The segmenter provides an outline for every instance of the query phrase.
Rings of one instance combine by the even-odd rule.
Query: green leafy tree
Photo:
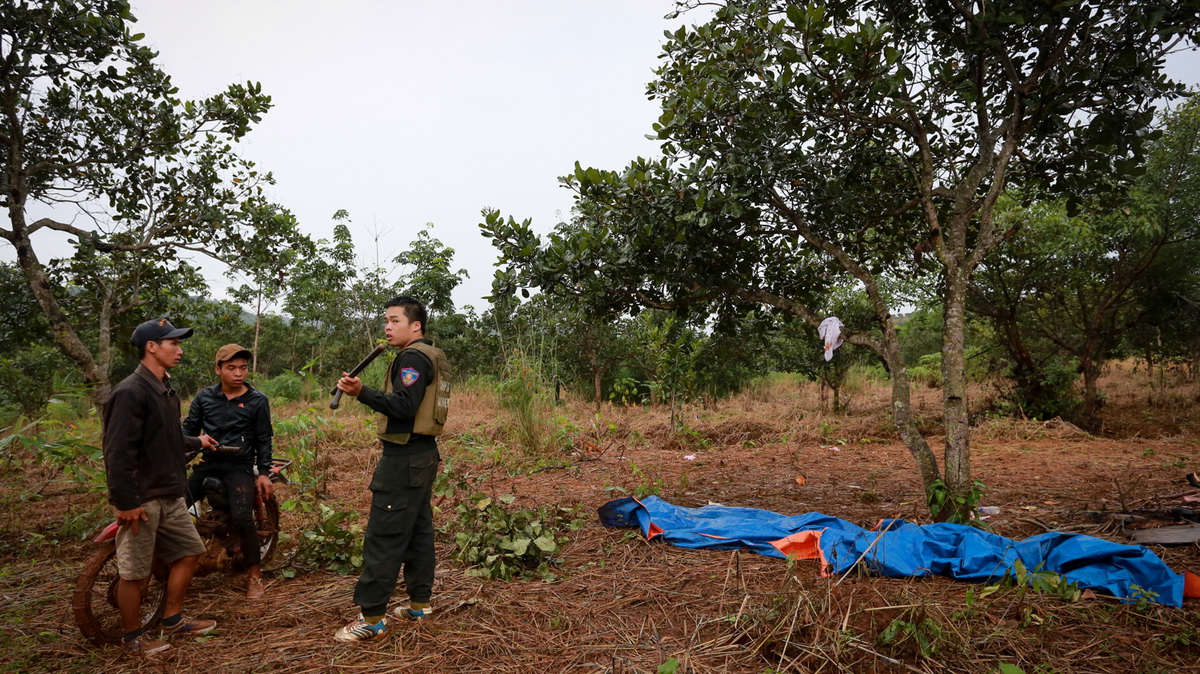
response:
[[[392,266],[362,263],[356,251],[350,228],[350,214],[344,209],[336,212],[333,239],[319,241],[296,254],[282,311],[291,317],[297,343],[302,332],[310,350],[306,358],[317,360],[316,373],[330,369],[340,372],[374,347],[375,341],[381,334],[382,309],[386,302],[397,295],[410,294],[422,300],[430,310],[430,333],[436,333],[440,321],[454,315],[453,292],[466,275],[466,270],[452,270],[454,250],[430,235],[428,229],[421,230],[405,252],[391,260]],[[446,336],[463,327],[461,320],[447,320]]]
[[[268,207],[247,211],[248,217],[258,231],[280,231],[290,233],[288,246],[275,246],[269,241],[252,240],[242,248],[226,273],[229,278],[243,277],[247,281],[230,289],[231,296],[237,301],[252,307],[255,318],[254,333],[251,349],[253,354],[252,373],[258,373],[259,349],[264,311],[279,302],[297,274],[297,266],[315,252],[315,245],[310,238],[299,233],[298,224],[294,216],[289,212]]]
[[[55,285],[32,240],[41,229],[67,233],[76,246],[104,253],[188,250],[229,262],[253,241],[282,246],[290,233],[258,228],[248,212],[273,208],[262,195],[261,184],[271,180],[233,153],[231,143],[243,137],[271,105],[257,84],[231,85],[225,92],[200,101],[181,101],[169,77],[155,63],[156,52],[138,43],[143,37],[128,30],[133,20],[127,1],[91,0],[76,2],[1,0],[0,7],[0,185],[0,205],[6,210],[8,223],[0,233],[15,249],[16,261],[48,323],[51,340],[78,368],[98,405],[110,389],[109,374],[80,334],[80,322],[64,308],[64,289]],[[82,209],[83,218],[42,217],[30,223],[26,214],[32,204]]]
[[[419,232],[416,239],[410,243],[407,251],[396,257],[393,261],[408,268],[401,275],[399,284],[405,294],[418,298],[425,304],[431,315],[431,324],[437,317],[451,315],[455,310],[452,293],[469,275],[465,269],[454,271],[451,267],[455,253],[454,249],[444,245],[430,234],[433,223],[427,223],[426,228]]]
[[[351,234],[348,226],[349,216],[343,209],[334,214],[335,225],[332,240],[320,240],[301,260],[282,309],[292,319],[293,342],[298,343],[304,334],[306,358],[317,358],[320,364],[330,361],[333,368],[345,368],[356,353],[364,353],[372,349],[369,331],[365,336],[355,319],[355,307],[349,288],[357,274],[357,260]]]
[[[175,249],[125,250],[100,251],[85,238],[75,249],[74,255],[69,258],[51,261],[47,266],[48,277],[60,292],[60,305],[72,319],[76,332],[93,351],[99,371],[112,373],[114,360],[122,351],[130,352],[132,348],[127,339],[135,326],[149,316],[160,315],[178,316],[189,295],[202,295],[208,288],[197,268],[178,257]]]
[[[1186,365],[1188,380],[1195,382],[1200,368],[1200,267],[1196,264],[1200,259],[1200,242],[1189,242],[1166,249],[1155,266],[1139,280],[1135,291],[1140,308],[1141,321],[1124,334],[1123,352],[1142,356],[1146,363],[1151,385],[1161,389],[1167,388],[1165,369],[1173,365]]]
[[[888,364],[892,383],[892,417],[929,490],[942,476],[954,503],[971,490],[965,347],[967,286],[974,271],[1012,232],[998,226],[995,203],[1011,186],[1036,186],[1081,197],[1111,186],[1138,165],[1154,101],[1183,91],[1162,74],[1163,56],[1194,36],[1200,21],[1198,2],[977,3],[841,0],[803,5],[774,0],[725,3],[707,24],[670,33],[658,77],[648,90],[664,108],[655,129],[663,144],[661,160],[636,159],[620,172],[581,167],[563,181],[578,194],[574,220],[540,241],[529,224],[486,211],[482,227],[502,253],[499,284],[540,286],[548,291],[607,294],[612,302],[736,315],[747,305],[768,305],[817,325],[828,311],[824,297],[833,285],[858,284],[867,295],[876,325],[871,332],[850,332],[848,342],[870,349]],[[893,289],[929,270],[936,273],[943,309],[942,360],[946,441],[943,468],[918,429],[910,404],[910,386],[891,311],[898,301]]]
[[[20,270],[10,263],[0,263],[0,340],[0,427],[11,425],[11,416],[21,413],[31,417],[42,409],[54,391],[56,371],[64,365],[62,355],[55,350],[41,344],[47,331],[46,322]]]
[[[1090,210],[1070,218],[1062,202],[1048,201],[1007,207],[1000,216],[1005,222],[1022,222],[1021,232],[1003,246],[972,283],[971,310],[989,318],[1012,363],[1012,372],[1022,404],[1028,414],[1040,417],[1067,414],[1083,426],[1096,427],[1102,398],[1098,383],[1105,361],[1118,354],[1125,333],[1141,325],[1158,327],[1148,344],[1161,342],[1162,328],[1186,321],[1193,309],[1171,298],[1188,296],[1189,280],[1200,274],[1200,258],[1196,254],[1200,236],[1200,101],[1193,98],[1163,118],[1162,135],[1149,146],[1144,173],[1132,187],[1125,202],[1106,210]],[[1071,406],[1070,387],[1081,378],[1082,396],[1077,407]],[[1153,363],[1153,350],[1146,359]]]

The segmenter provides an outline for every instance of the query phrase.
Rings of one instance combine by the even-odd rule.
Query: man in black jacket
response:
[[[248,568],[246,597],[257,600],[265,595],[265,585],[261,570],[261,551],[254,511],[256,493],[264,502],[274,490],[270,477],[273,432],[268,398],[245,382],[252,352],[236,344],[227,344],[218,349],[215,359],[215,370],[220,383],[203,389],[193,398],[183,429],[185,434],[214,439],[212,445],[238,449],[234,451],[205,450],[199,465],[195,467],[187,484],[190,502],[201,498],[204,480],[211,477],[224,482],[229,502],[231,519],[240,536],[244,558]]]
[[[184,437],[180,424],[180,400],[166,372],[179,364],[183,353],[181,340],[191,336],[193,329],[177,329],[165,318],[144,322],[135,329],[130,340],[139,350],[140,366],[113,389],[105,403],[103,414],[103,447],[110,502],[114,507],[119,528],[116,540],[119,580],[115,594],[124,633],[123,646],[129,652],[148,655],[169,648],[168,643],[143,635],[139,629],[142,585],[149,576],[155,552],[170,566],[161,636],[206,634],[216,626],[215,621],[182,617],[183,598],[204,547],[184,503],[186,471],[185,445],[194,452],[212,442],[194,437]]]
[[[360,617],[335,632],[336,641],[370,641],[387,636],[386,609],[402,568],[410,604],[396,609],[393,615],[410,620],[421,620],[429,616],[435,569],[434,531],[430,498],[440,458],[436,439],[445,424],[450,394],[450,369],[444,353],[425,338],[426,309],[418,300],[403,296],[392,299],[385,307],[387,343],[402,350],[389,367],[381,391],[364,386],[360,378],[343,375],[336,387],[378,413],[377,432],[383,450],[371,482],[372,501],[363,548],[363,570],[355,590],[354,601],[360,608]]]

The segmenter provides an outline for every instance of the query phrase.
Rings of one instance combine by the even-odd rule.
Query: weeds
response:
[[[355,522],[358,517],[357,513],[339,510],[322,503],[317,505],[317,519],[313,526],[298,535],[298,544],[289,567],[285,567],[281,574],[286,578],[291,578],[298,574],[295,567],[324,568],[342,575],[346,575],[362,568],[363,526]]]
[[[1155,601],[1159,595],[1158,593],[1135,584],[1130,586],[1131,594],[1131,598],[1134,602],[1135,609],[1139,611],[1144,611],[1153,606]]]
[[[513,424],[513,434],[526,457],[538,458],[562,448],[563,432],[562,427],[553,414],[554,404],[552,389],[543,376],[538,362],[518,350],[507,362],[505,379],[497,386],[501,404],[508,412]]]
[[[922,657],[929,657],[938,651],[938,646],[943,637],[943,630],[939,624],[927,616],[911,621],[896,617],[880,634],[879,641],[881,645],[890,646],[897,648],[910,642],[916,645],[916,653]]]
[[[78,490],[95,493],[106,491],[107,486],[104,469],[102,449],[94,444],[84,441],[83,436],[59,420],[40,420],[25,425],[18,431],[12,431],[0,440],[0,462],[7,468],[16,468],[28,461],[49,465],[69,477]]]
[[[983,482],[977,480],[973,481],[971,489],[964,495],[952,496],[948,488],[942,480],[938,479],[930,485],[927,494],[927,501],[930,512],[933,517],[938,518],[944,510],[948,515],[944,521],[952,523],[965,524],[983,528],[983,522],[973,517],[977,505],[986,492],[986,487]]]
[[[616,485],[605,485],[605,491],[611,493],[618,493],[624,496],[632,496],[639,499],[652,495],[661,496],[666,487],[666,481],[661,477],[655,477],[650,475],[649,471],[654,469],[653,465],[644,469],[630,460],[628,464],[634,483],[632,489]],[[689,483],[686,474],[681,474],[676,483],[685,491]]]
[[[1082,595],[1079,585],[1053,572],[1041,569],[1028,570],[1021,561],[1016,560],[1011,571],[1006,573],[997,583],[967,589],[965,596],[965,606],[963,610],[955,613],[953,619],[960,620],[974,616],[978,611],[977,606],[980,601],[990,598],[989,607],[1001,598],[1008,599],[1020,615],[1019,626],[1042,625],[1045,620],[1034,605],[1028,602],[1030,595],[1056,597],[1067,603],[1078,602]]]
[[[568,540],[562,533],[583,526],[583,521],[575,518],[573,510],[563,507],[553,508],[544,506],[535,510],[509,509],[516,497],[505,494],[495,499],[484,493],[475,493],[467,503],[460,503],[455,507],[452,520],[443,528],[443,532],[453,532],[456,549],[452,554],[454,559],[470,567],[465,573],[489,579],[510,580],[516,577],[534,577],[550,583],[558,577],[550,568],[558,561],[554,556]]]
[[[276,436],[276,442],[286,456],[293,461],[288,473],[289,480],[303,493],[312,493],[319,496],[328,493],[328,459],[318,453],[318,443],[327,437],[327,431],[330,421],[313,413],[301,413],[293,417],[275,419],[273,423]]]

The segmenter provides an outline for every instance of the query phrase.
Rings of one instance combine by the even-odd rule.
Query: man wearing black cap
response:
[[[116,598],[125,635],[122,644],[128,652],[148,655],[170,647],[165,641],[153,639],[139,631],[142,584],[149,577],[155,551],[170,568],[160,638],[176,635],[196,636],[215,629],[216,621],[186,618],[181,614],[184,596],[199,559],[205,548],[186,509],[184,498],[186,475],[185,445],[194,452],[213,441],[183,435],[180,422],[181,404],[166,372],[179,364],[183,353],[180,341],[192,335],[193,329],[176,329],[166,318],[144,322],[134,330],[131,341],[138,349],[140,363],[136,371],[115,386],[105,403],[103,417],[103,447],[110,503],[114,506],[119,527],[116,540],[119,579]]]
[[[245,562],[248,566],[246,598],[259,600],[266,592],[261,570],[261,551],[254,511],[256,493],[265,501],[273,491],[270,475],[273,431],[268,398],[245,382],[252,352],[236,344],[226,344],[216,351],[215,368],[219,383],[201,390],[193,399],[182,430],[185,434],[214,439],[213,445],[238,448],[239,452],[204,450],[201,462],[193,471],[187,485],[190,501],[201,497],[204,479],[212,477],[222,481],[226,488],[232,521],[240,535]]]

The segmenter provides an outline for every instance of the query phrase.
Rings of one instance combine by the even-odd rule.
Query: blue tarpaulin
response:
[[[1124,545],[1081,534],[1047,533],[1016,541],[969,526],[945,523],[918,525],[901,520],[884,520],[873,530],[864,529],[845,520],[815,512],[791,517],[760,509],[711,505],[700,508],[677,507],[653,495],[644,499],[622,498],[599,507],[600,522],[609,527],[639,527],[647,538],[660,538],[679,547],[724,550],[742,548],[767,556],[786,558],[785,550],[801,550],[788,544],[803,540],[815,554],[800,553],[802,557],[815,557],[816,546],[828,573],[843,574],[860,560],[870,572],[887,577],[919,577],[936,575],[974,582],[996,581],[1012,571],[1018,559],[1029,570],[1048,570],[1078,584],[1081,589],[1090,589],[1125,599],[1145,597],[1167,605],[1181,607],[1184,595],[1184,576],[1171,570],[1155,553],[1143,546]]]

